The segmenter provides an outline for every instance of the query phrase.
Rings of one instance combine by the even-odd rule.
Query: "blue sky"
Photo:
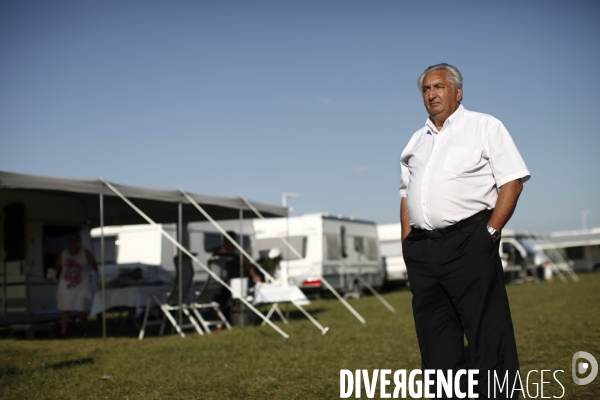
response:
[[[319,211],[345,214],[386,224],[398,221],[399,156],[410,136],[425,123],[426,115],[415,81],[428,65],[446,61],[457,66],[464,75],[465,108],[492,114],[505,122],[532,173],[509,227],[545,232],[581,228],[581,209],[589,209],[588,226],[600,226],[600,135],[592,117],[599,113],[600,5],[597,1],[453,1],[142,1],[2,1],[0,10],[0,170],[80,178],[102,177],[116,182],[221,195],[243,195],[251,199],[278,204],[283,191],[299,192],[299,197],[290,201],[295,214]]]

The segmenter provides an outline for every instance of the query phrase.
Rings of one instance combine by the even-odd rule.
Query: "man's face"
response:
[[[428,113],[432,119],[444,121],[458,109],[459,103],[462,99],[462,88],[458,88],[453,91],[452,85],[447,79],[447,71],[443,70],[436,70],[428,73],[424,76],[422,90],[423,101]]]

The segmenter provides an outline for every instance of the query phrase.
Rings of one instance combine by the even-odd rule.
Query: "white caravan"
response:
[[[531,238],[528,234],[508,229],[503,229],[499,252],[501,259],[505,276],[507,282],[519,282],[524,279],[526,273],[533,274],[536,268],[540,266],[548,260],[544,252],[537,248],[536,244],[536,240]],[[405,282],[408,278],[405,264],[402,253],[402,247],[400,238],[401,232],[400,223],[382,225],[378,226],[379,241],[383,260],[384,269],[386,273],[386,282],[395,283],[399,283],[403,279]]]
[[[393,287],[406,284],[408,280],[408,275],[402,252],[401,232],[400,223],[379,225],[378,224],[377,229],[382,260],[385,277],[385,286]]]
[[[526,279],[539,278],[543,277],[543,265],[550,260],[539,245],[539,238],[533,236],[527,232],[517,231],[509,229],[503,229],[500,247],[500,252],[506,280],[516,283],[522,282]]]
[[[161,228],[174,237],[178,236],[176,224],[159,224],[155,226],[144,223],[144,225],[111,226],[104,228],[105,244],[105,273],[107,282],[126,279],[133,270],[137,268],[141,270],[143,279],[147,281],[156,281],[171,282],[175,274],[175,259],[178,253],[176,246],[164,237],[161,233]],[[183,244],[205,265],[215,249],[223,243],[223,237],[210,222],[192,222],[184,225]],[[243,246],[246,252],[256,258],[252,221],[247,219],[242,221]],[[240,231],[240,220],[226,220],[217,222],[225,231],[234,231],[238,236]],[[208,274],[194,262],[194,282],[204,282]],[[100,228],[96,228],[91,231],[92,240],[94,244],[95,254],[100,254]]]
[[[592,228],[594,229],[572,231],[556,232],[552,233],[546,240],[542,246],[548,253],[553,249],[558,251],[564,260],[568,260],[574,271],[589,272],[600,272],[600,228]]]
[[[279,249],[282,258],[276,277],[298,286],[306,292],[325,292],[321,282],[322,277],[334,287],[341,292],[360,292],[363,288],[359,276],[376,288],[381,288],[384,275],[380,257],[376,225],[372,222],[330,215],[326,213],[316,213],[295,217],[264,220],[254,220],[254,230],[258,250],[261,258],[267,258],[273,249]],[[286,237],[297,253],[291,251],[280,239]]]

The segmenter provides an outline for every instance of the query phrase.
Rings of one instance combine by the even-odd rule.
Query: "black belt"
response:
[[[428,230],[417,228],[412,228],[410,234],[406,238],[406,240],[413,241],[421,240],[427,238],[438,238],[448,233],[459,229],[476,223],[489,218],[493,210],[483,210],[457,223],[442,229]]]

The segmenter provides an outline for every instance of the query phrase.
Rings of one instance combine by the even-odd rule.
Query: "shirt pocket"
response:
[[[469,172],[475,169],[481,159],[481,154],[478,150],[471,148],[459,146],[449,146],[443,168],[444,171],[448,171],[456,175],[461,175]]]

